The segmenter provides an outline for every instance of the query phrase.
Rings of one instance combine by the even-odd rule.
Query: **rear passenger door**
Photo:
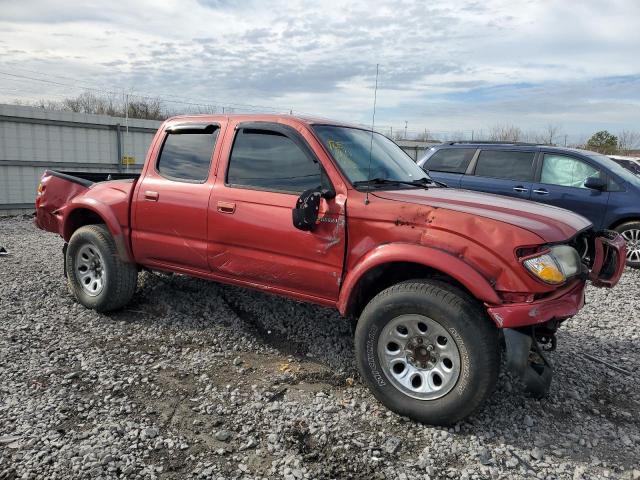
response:
[[[449,187],[460,187],[461,179],[463,175],[466,171],[476,151],[476,148],[444,148],[438,150],[426,160],[422,166],[433,179],[446,183]]]
[[[212,160],[215,154],[219,134],[223,125],[219,124],[201,125],[187,124],[169,127],[161,144],[154,147],[134,193],[134,203],[132,207],[132,246],[135,257],[140,264],[192,271],[208,272],[207,251],[207,211],[212,184],[209,180]]]
[[[529,199],[534,175],[534,160],[536,155],[535,151],[510,150],[505,149],[481,149],[474,163],[470,168],[471,173],[463,176],[461,180],[461,188],[509,196],[524,199]]]
[[[606,182],[606,175],[593,165],[582,159],[569,155],[548,152],[542,153],[539,177],[539,182],[533,184],[531,199],[535,201],[561,207],[575,212],[589,219],[597,228],[601,228],[607,208],[609,193],[606,189],[602,191],[588,188],[584,186],[585,180],[590,177],[598,177]]]

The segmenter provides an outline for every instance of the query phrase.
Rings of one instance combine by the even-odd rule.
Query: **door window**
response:
[[[441,149],[436,152],[425,162],[425,169],[439,172],[458,173],[464,173],[466,170],[476,150],[475,149],[461,148],[451,148],[447,149]]]
[[[320,165],[305,152],[298,144],[288,137],[278,132],[258,129],[240,129],[236,135],[230,158],[226,181],[228,185],[272,191],[291,193],[300,193],[308,189],[320,187],[322,183]]]
[[[542,183],[570,187],[585,188],[584,183],[587,178],[596,176],[600,176],[600,172],[588,164],[578,159],[562,155],[546,154],[544,156],[540,182]]]
[[[213,150],[218,136],[219,128],[212,132],[184,133],[169,133],[166,138],[157,163],[157,170],[161,175],[173,180],[202,183],[206,181],[209,172]]]
[[[479,176],[520,181],[532,181],[533,177],[533,164],[535,152],[496,150],[482,150],[479,155],[474,175]]]

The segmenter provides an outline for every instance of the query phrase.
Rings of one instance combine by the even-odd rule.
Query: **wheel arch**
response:
[[[616,220],[616,221],[612,223],[609,227],[610,230],[613,230],[622,225],[626,223],[635,222],[640,222],[640,215],[635,214],[637,215],[632,215],[626,216]]]
[[[468,296],[481,302],[495,304],[502,303],[490,282],[475,269],[461,259],[441,250],[417,245],[399,244],[387,244],[376,248],[363,257],[345,278],[338,302],[338,309],[343,316],[358,316],[364,307],[373,297],[386,288],[402,281],[420,278],[432,278],[449,283],[465,292]]]
[[[75,231],[84,226],[94,224],[105,224],[113,238],[119,255],[121,260],[126,262],[133,263],[133,257],[124,232],[113,211],[106,205],[94,199],[84,199],[83,203],[77,202],[72,202],[69,209],[65,213],[63,222],[62,235],[63,239],[68,242]]]

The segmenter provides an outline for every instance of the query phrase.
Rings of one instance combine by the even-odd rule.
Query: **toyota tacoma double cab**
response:
[[[251,288],[337,309],[343,316],[355,319],[355,352],[360,373],[375,397],[391,410],[425,423],[445,425],[459,421],[480,406],[494,390],[504,352],[506,365],[536,397],[548,392],[552,369],[542,350],[555,347],[555,330],[583,306],[587,281],[601,287],[614,287],[625,265],[625,242],[616,232],[596,231],[586,218],[563,209],[506,197],[452,188],[433,180],[392,141],[370,129],[324,120],[287,116],[235,115],[227,116],[184,116],[167,119],[154,137],[140,175],[82,173],[45,171],[36,195],[36,223],[41,229],[59,234],[64,240],[64,271],[71,292],[83,306],[105,313],[125,306],[135,293],[139,270],[172,272]]]

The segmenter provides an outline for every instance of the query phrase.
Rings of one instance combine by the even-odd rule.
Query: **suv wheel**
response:
[[[137,282],[137,268],[135,264],[123,262],[119,257],[112,237],[105,225],[88,225],[78,229],[70,239],[65,258],[68,284],[69,289],[80,303],[86,307],[102,312],[114,310],[122,307],[129,301],[134,294]]]
[[[626,264],[631,267],[636,268],[640,268],[640,221],[635,221],[622,224],[615,228],[616,231],[622,235],[626,242],[627,246],[627,259]]]
[[[465,417],[481,405],[494,389],[498,377],[500,357],[497,330],[482,310],[459,290],[442,283],[416,280],[395,285],[378,294],[365,308],[357,324],[355,336],[356,357],[360,373],[376,398],[396,413],[427,423],[438,425],[450,425]]]

